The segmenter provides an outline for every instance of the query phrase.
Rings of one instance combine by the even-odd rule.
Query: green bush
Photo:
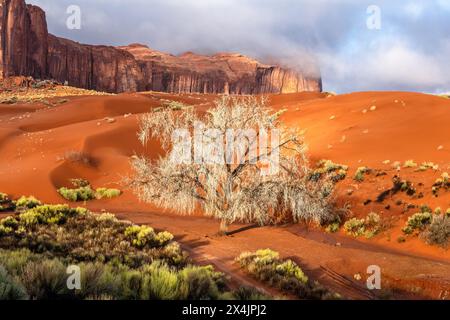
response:
[[[95,199],[101,199],[105,198],[110,199],[117,197],[121,195],[121,191],[117,189],[98,188],[94,191],[87,181],[80,179],[73,179],[73,184],[79,186],[79,187],[72,189],[65,187],[58,189],[58,193],[64,198],[69,201],[75,202],[80,201],[87,201]]]
[[[19,283],[14,280],[8,273],[4,267],[0,264],[0,301],[7,300],[24,300],[28,298],[25,288]]]
[[[8,201],[9,199],[7,194],[0,192],[0,203]]]
[[[151,227],[145,226],[138,226],[134,225],[129,227],[125,230],[125,236],[129,238],[134,247],[142,248],[149,245],[156,247],[162,247],[169,243],[169,242],[173,240],[173,235],[166,231],[158,233],[155,233]]]
[[[26,197],[27,196],[22,196],[15,202],[16,206],[21,209],[30,209],[38,206],[42,204],[39,200],[32,196]]]
[[[446,172],[444,172],[439,179],[436,180],[432,187],[432,192],[435,197],[438,197],[439,195],[440,190],[443,189],[446,191],[449,191],[450,189],[450,175]]]
[[[70,294],[67,285],[66,268],[59,260],[55,259],[53,260],[46,260],[35,262],[30,262],[25,268],[21,276],[21,281],[25,287],[31,299],[57,299],[66,297]]]
[[[182,297],[180,298],[191,300],[202,300],[210,298],[217,299],[221,298],[221,293],[225,287],[225,278],[223,274],[219,272],[215,272],[213,266],[189,266],[180,271],[180,280],[182,284]]]
[[[433,214],[430,212],[422,212],[412,215],[414,216],[409,217],[406,226],[401,230],[406,234],[412,234],[417,230],[423,231],[426,227],[428,225],[432,222]]]
[[[186,254],[181,250],[179,244],[172,241],[173,236],[165,231],[157,233],[150,227],[133,225],[129,222],[119,220],[110,214],[95,215],[82,208],[73,209],[66,205],[40,205],[21,213],[16,217],[9,217],[0,221],[0,228],[8,229],[6,234],[0,232],[0,264],[5,271],[0,273],[0,297],[15,299],[23,298],[38,299],[192,299],[239,299],[244,293],[254,298],[261,298],[265,296],[249,289],[234,292],[227,289],[225,276],[210,266],[189,266]],[[280,277],[289,277],[298,282],[306,280],[299,267],[288,261],[280,261],[274,272]],[[81,269],[81,289],[71,290],[67,289],[67,266],[76,264]]]
[[[380,222],[381,220],[379,215],[375,213],[370,213],[365,219],[361,219],[353,218],[347,221],[344,225],[344,230],[346,233],[355,237],[363,236],[363,235],[367,238],[371,238],[378,234],[380,230]]]
[[[364,181],[364,177],[365,175],[370,173],[371,169],[370,169],[367,167],[359,167],[356,172],[354,177],[354,181],[355,180],[359,182],[363,182]]]
[[[105,198],[110,199],[117,197],[121,195],[121,191],[117,189],[99,188],[96,189],[96,194],[97,198],[101,199]]]
[[[317,167],[310,175],[310,180],[315,181],[319,181],[325,174],[330,175],[331,180],[336,183],[346,178],[348,170],[348,166],[343,165],[334,163],[330,160],[322,160],[317,163]]]
[[[316,283],[312,283],[297,264],[290,260],[281,260],[278,253],[269,249],[253,252],[243,252],[236,260],[245,271],[257,279],[267,283],[272,286],[295,295],[301,298],[312,299],[331,299],[338,298],[337,294],[333,294]]]
[[[449,242],[450,232],[450,217],[446,216],[434,216],[431,223],[427,229],[423,234],[424,237],[429,244],[433,245],[437,245],[443,247],[447,247]]]
[[[86,209],[80,208],[73,209],[66,205],[42,205],[33,208],[19,215],[20,223],[26,226],[30,226],[38,224],[62,224],[66,222],[68,218],[73,217],[79,215],[83,215],[87,213]]]
[[[95,191],[89,186],[85,187],[82,187],[74,189],[65,188],[65,187],[58,189],[58,193],[64,198],[69,201],[75,202],[80,201],[86,201],[95,199],[96,197]]]

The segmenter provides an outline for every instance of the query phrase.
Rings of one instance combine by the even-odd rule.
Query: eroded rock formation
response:
[[[0,56],[1,60],[0,77],[19,76],[30,76],[41,79],[54,79],[61,82],[67,82],[72,86],[109,92],[144,91],[148,90],[179,93],[219,93],[242,94],[273,93],[288,93],[304,91],[322,91],[321,77],[306,77],[302,73],[278,66],[266,65],[239,54],[222,53],[210,56],[198,55],[190,52],[176,56],[153,50],[144,45],[136,44],[120,47],[86,45],[52,35],[48,33],[45,12],[38,7],[25,4],[24,0],[0,0]]]

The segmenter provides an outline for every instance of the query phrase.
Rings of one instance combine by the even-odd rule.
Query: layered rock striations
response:
[[[278,66],[266,65],[240,54],[221,53],[210,56],[199,55],[189,52],[176,56],[153,50],[144,45],[136,44],[120,47],[88,45],[57,37],[48,33],[45,12],[38,7],[25,4],[24,0],[0,0],[0,77],[21,76],[30,76],[40,79],[54,79],[61,82],[67,82],[72,86],[115,93],[133,91],[159,91],[175,93],[220,93],[243,94],[278,93],[289,93],[305,91],[322,91],[321,77],[308,77],[299,72]]]

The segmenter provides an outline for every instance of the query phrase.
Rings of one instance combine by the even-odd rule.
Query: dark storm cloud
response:
[[[336,0],[169,0],[27,0],[44,8],[48,16],[49,29],[54,34],[86,43],[120,45],[135,42],[145,43],[156,49],[177,54],[186,51],[209,53],[220,51],[236,51],[267,61],[277,60],[289,66],[314,71],[309,67],[315,60],[320,67],[326,89],[341,92],[361,90],[409,90],[433,92],[450,91],[450,9],[450,0],[400,0],[396,1]],[[66,9],[71,4],[79,5],[82,11],[82,30],[68,30],[65,24],[67,18]],[[378,5],[381,10],[381,30],[370,30],[365,26],[368,15],[366,11],[369,5]]]

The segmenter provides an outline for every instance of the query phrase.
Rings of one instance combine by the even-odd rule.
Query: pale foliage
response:
[[[131,183],[142,200],[154,203],[164,208],[169,208],[184,214],[191,214],[196,209],[201,209],[205,214],[220,219],[225,225],[237,221],[264,224],[269,223],[274,216],[292,216],[294,221],[304,220],[322,222],[331,220],[331,208],[329,201],[332,191],[332,185],[323,181],[314,182],[309,179],[310,172],[305,154],[306,149],[300,134],[295,131],[287,129],[279,119],[281,112],[275,113],[266,107],[266,100],[247,97],[241,98],[224,97],[216,102],[215,106],[205,113],[201,114],[196,112],[193,107],[170,104],[143,116],[139,133],[140,140],[144,145],[151,139],[158,139],[167,155],[154,161],[141,157],[134,157],[132,163],[135,173]],[[187,128],[193,134],[193,125],[200,120],[207,128],[217,129],[225,135],[227,129],[254,129],[279,130],[279,145],[273,146],[268,143],[267,148],[256,147],[257,137],[253,139],[238,135],[234,137],[236,145],[241,147],[240,152],[233,153],[234,164],[214,164],[200,163],[178,164],[171,161],[171,138],[176,129]],[[279,172],[273,175],[261,175],[260,169],[271,161],[270,156],[279,151]],[[259,152],[256,159],[251,159],[251,151],[258,148]]]

